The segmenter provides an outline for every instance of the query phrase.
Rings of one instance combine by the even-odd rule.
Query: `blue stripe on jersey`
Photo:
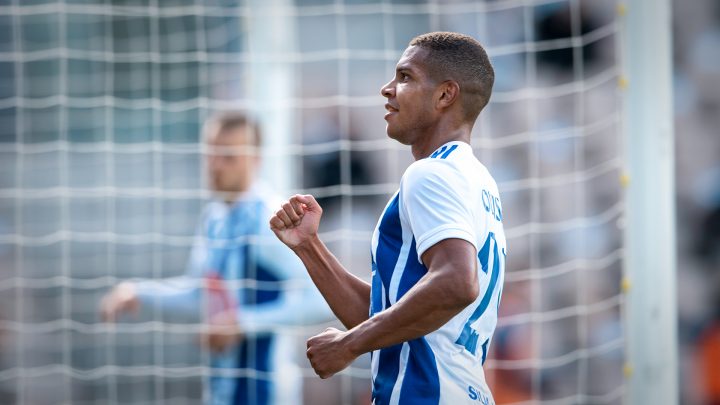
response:
[[[371,293],[371,300],[370,317],[377,313],[383,310],[382,295],[382,282],[378,273],[377,265],[374,260],[372,260]]]
[[[408,342],[410,348],[409,355],[399,399],[399,404],[428,405],[436,405],[439,403],[440,393],[439,377],[434,354],[431,348],[425,338],[422,337]]]
[[[479,305],[465,324],[461,333],[455,343],[464,346],[470,353],[475,354],[477,349],[478,338],[478,334],[471,326],[486,310],[492,297],[498,278],[500,271],[500,265],[498,248],[494,233],[490,232],[483,247],[478,254],[479,259],[481,263],[482,270],[486,273],[491,270],[491,278],[487,289]],[[488,268],[489,262],[489,247],[491,243],[493,246],[493,263],[492,270]]]
[[[445,159],[446,158],[456,149],[458,145],[456,144],[457,145],[452,145],[443,155],[442,153],[441,159]]]
[[[235,379],[235,388],[232,404],[242,404],[269,405],[271,402],[273,387],[272,381],[262,376],[268,374],[273,371],[270,356],[273,350],[273,344],[274,336],[249,337],[245,337],[238,347],[237,364],[235,368],[241,371],[251,370],[258,373],[259,375],[240,376]]]
[[[445,159],[459,146],[457,144],[453,145],[452,145],[448,150],[447,145],[443,145],[441,148],[430,155],[430,158],[435,158],[440,155],[440,159]]]
[[[378,300],[382,303],[383,297],[385,301],[385,308],[390,307],[389,296],[389,287],[393,271],[397,262],[402,245],[402,230],[399,213],[399,193],[393,199],[386,209],[380,222],[378,243],[375,256],[377,270],[373,282],[371,293],[373,300],[373,311]],[[388,404],[399,372],[399,361],[402,344],[399,344],[379,350],[378,371],[373,383],[373,397],[376,405]],[[381,297],[382,292],[381,285],[375,280],[377,277],[385,288],[385,296]],[[382,310],[382,304],[379,309]]]
[[[402,343],[396,345],[381,349],[379,353],[379,362],[378,373],[373,382],[372,396],[374,405],[385,405],[389,404],[393,389],[399,373],[399,360],[402,347]]]
[[[416,240],[413,237],[410,249],[401,279],[399,285],[396,300],[400,300],[409,289],[413,286],[427,273],[427,269],[422,263],[417,260]]]
[[[481,364],[485,365],[484,364],[487,357],[488,351],[488,347],[490,340],[488,337],[482,345],[482,353]]]
[[[490,244],[491,240],[494,240],[494,233],[490,232],[488,237],[485,242],[483,246],[478,253],[478,258],[481,264],[481,269],[486,275],[489,270],[488,265]]]
[[[263,376],[273,371],[271,357],[274,335],[264,336],[247,337],[238,345],[236,363],[234,368],[240,370],[251,370],[259,372],[259,376],[253,374],[234,378],[235,388],[233,404],[247,404],[264,405],[272,403],[273,381]],[[269,268],[257,262],[256,246],[247,240],[240,250],[244,252],[245,263],[242,269],[243,274],[236,277],[246,277],[262,282],[276,282],[281,280]],[[242,292],[238,297],[243,306],[250,307],[271,302],[280,298],[281,288],[275,283],[270,283],[271,287],[267,288],[249,287],[242,288]],[[254,235],[253,230],[247,229],[245,235]],[[255,212],[260,212],[261,208],[257,207]]]
[[[444,152],[447,148],[447,145],[443,145],[441,148],[430,155],[430,158],[435,158],[440,154]]]
[[[385,297],[385,308],[390,306],[388,294],[393,271],[396,265],[403,242],[402,237],[402,230],[399,213],[399,192],[385,210],[379,226],[379,234],[378,243],[376,251],[376,261],[378,272],[386,291]]]

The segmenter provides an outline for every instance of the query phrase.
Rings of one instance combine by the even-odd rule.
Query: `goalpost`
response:
[[[678,354],[675,208],[674,191],[674,139],[672,89],[672,30],[671,3],[667,0],[649,2],[636,0],[629,2],[627,8],[622,10],[624,37],[623,55],[625,70],[624,136],[626,160],[626,221],[625,242],[626,246],[624,287],[627,293],[625,316],[627,363],[624,369],[628,379],[628,392],[625,398],[626,404],[649,403],[677,404],[680,397],[678,385],[679,377]]]
[[[196,344],[198,324],[180,322],[153,311],[116,324],[101,323],[97,314],[99,298],[118,281],[136,278],[164,278],[183,274],[198,215],[209,194],[205,191],[199,130],[203,120],[217,110],[244,109],[261,119],[266,135],[264,176],[280,194],[305,192],[317,195],[326,210],[321,235],[336,255],[357,275],[369,280],[369,243],[374,223],[412,158],[408,149],[386,138],[380,86],[390,80],[395,64],[411,37],[436,30],[460,31],[481,40],[497,71],[493,97],[474,128],[472,148],[497,179],[502,199],[509,253],[498,326],[485,371],[498,400],[516,404],[601,404],[663,402],[678,398],[674,280],[673,165],[669,1],[568,0],[416,1],[372,0],[231,0],[17,1],[0,7],[0,403],[196,403],[206,398],[207,356]],[[279,329],[298,346],[294,363],[302,371],[303,397],[308,403],[361,404],[369,402],[370,372],[367,356],[329,381],[319,381],[303,357],[304,339],[323,330],[324,324]]]

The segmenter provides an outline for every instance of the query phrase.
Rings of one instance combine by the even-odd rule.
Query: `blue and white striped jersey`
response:
[[[301,262],[293,252],[278,240],[269,228],[268,223],[273,208],[280,206],[280,201],[262,186],[256,184],[231,205],[221,201],[210,201],[203,212],[185,276],[164,280],[145,280],[137,284],[137,291],[143,306],[158,307],[166,315],[189,318],[208,317],[215,311],[207,308],[213,292],[202,287],[209,274],[219,278],[226,301],[237,308],[238,322],[244,333],[244,338],[239,345],[221,354],[211,355],[209,360],[213,375],[208,382],[210,390],[209,402],[214,405],[244,404],[261,405],[294,402],[300,393],[300,372],[292,361],[294,343],[289,336],[275,333],[280,327],[321,322],[330,318],[332,314],[319,293],[314,287]]]
[[[372,239],[372,283],[370,316],[391,307],[428,272],[420,257],[428,248],[445,239],[458,238],[470,242],[478,252],[480,293],[477,300],[436,331],[417,339],[372,352],[373,400],[375,405],[396,404],[494,404],[492,396],[487,386],[482,368],[497,321],[497,314],[504,278],[506,244],[502,221],[502,211],[497,186],[487,169],[474,156],[469,144],[455,141],[445,144],[427,158],[419,160],[410,165],[401,179],[399,191],[392,197],[378,223]]]

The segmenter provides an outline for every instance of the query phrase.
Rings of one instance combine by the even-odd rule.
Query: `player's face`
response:
[[[223,193],[236,193],[246,191],[250,186],[254,177],[258,161],[257,151],[253,148],[251,129],[247,128],[236,128],[220,133],[213,133],[206,138],[208,153],[206,160],[210,187],[215,191]]]
[[[385,119],[387,123],[387,129],[388,136],[404,144],[413,145],[436,120],[433,104],[433,95],[435,88],[435,84],[428,74],[424,61],[428,50],[415,46],[410,46],[404,52],[397,64],[394,78],[381,88],[381,94],[387,98]]]

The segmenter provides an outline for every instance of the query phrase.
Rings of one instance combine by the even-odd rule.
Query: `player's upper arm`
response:
[[[440,241],[429,248],[422,254],[422,261],[427,268],[429,273],[439,275],[447,287],[443,289],[446,299],[457,303],[459,307],[464,307],[474,301],[479,293],[479,285],[477,268],[476,251],[475,247],[466,240],[451,238]]]
[[[444,161],[435,159],[416,162],[406,174],[401,185],[401,208],[405,213],[416,239],[416,247],[419,260],[424,252],[437,243],[446,239],[460,239],[466,241],[477,251],[477,245],[474,211],[470,205],[472,200],[468,194],[472,188],[467,174],[459,172],[457,168],[448,164]]]

